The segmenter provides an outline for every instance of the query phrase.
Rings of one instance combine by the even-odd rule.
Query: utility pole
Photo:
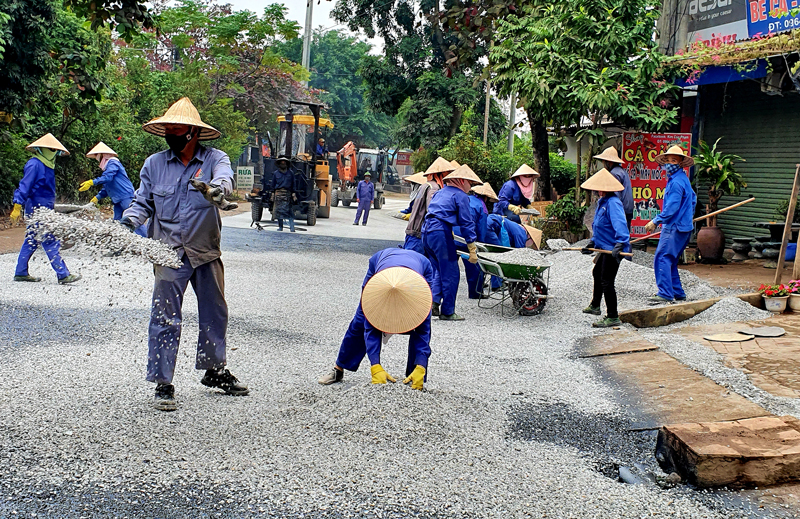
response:
[[[510,111],[509,118],[510,124],[509,128],[508,145],[508,151],[513,157],[514,145],[514,133],[516,110],[516,92],[512,92],[511,96],[510,105]]]
[[[486,81],[486,95],[485,106],[484,123],[483,144],[486,145],[488,140],[488,126],[489,122],[490,102],[490,83],[488,79]]]
[[[310,70],[310,48],[312,36],[313,0],[307,0],[307,8],[304,32],[304,37],[302,51],[302,59],[301,65],[308,70]],[[306,88],[308,85],[308,81],[304,81],[303,84]]]

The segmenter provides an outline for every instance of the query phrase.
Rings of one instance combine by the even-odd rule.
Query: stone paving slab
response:
[[[623,354],[657,350],[658,346],[650,342],[643,339],[638,333],[631,331],[621,331],[606,335],[594,337],[583,347],[579,353],[580,357],[584,358]]]

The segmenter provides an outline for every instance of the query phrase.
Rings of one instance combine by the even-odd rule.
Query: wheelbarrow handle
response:
[[[610,254],[613,252],[611,251],[602,249],[590,248],[585,250],[596,252]],[[581,251],[585,249],[575,247],[570,247],[568,248],[564,248],[561,250],[572,251]],[[623,252],[619,254],[627,257],[632,257],[634,253]]]

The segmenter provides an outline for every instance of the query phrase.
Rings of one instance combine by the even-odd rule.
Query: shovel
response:
[[[581,251],[584,249],[577,247],[565,247],[561,246],[562,240],[548,240],[547,244],[552,250],[557,251],[563,250],[566,251]],[[593,248],[589,248],[588,251],[610,254],[612,253],[612,251],[601,249]],[[634,253],[622,252],[621,256],[632,257]]]

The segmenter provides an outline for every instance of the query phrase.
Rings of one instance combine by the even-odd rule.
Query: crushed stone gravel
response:
[[[526,248],[514,249],[510,251],[502,253],[497,253],[479,252],[478,257],[499,263],[520,265],[537,267],[544,266],[550,266],[551,264],[540,252]]]

